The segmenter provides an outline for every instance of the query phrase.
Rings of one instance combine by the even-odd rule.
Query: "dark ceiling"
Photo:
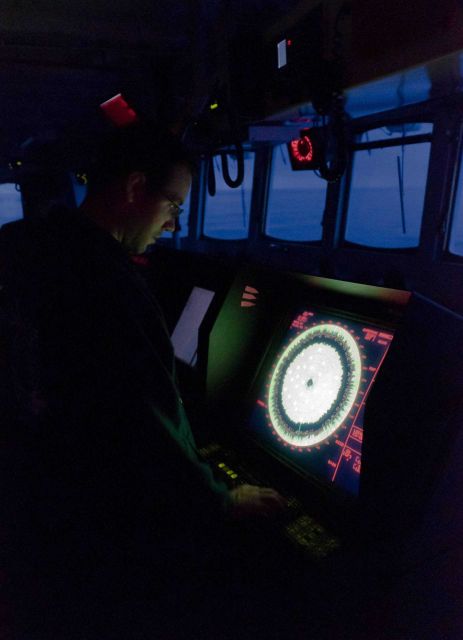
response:
[[[195,115],[207,98],[226,62],[230,40],[240,33],[262,32],[264,26],[281,17],[296,4],[296,0],[78,0],[2,0],[0,11],[0,154],[5,159],[24,140],[40,132],[45,134],[69,128],[91,130],[98,117],[98,105],[120,91],[142,111],[173,125]]]
[[[341,8],[353,6],[351,24],[345,32],[352,41],[353,58],[347,60],[349,78],[346,86],[353,86],[461,49],[463,45],[463,12],[456,0],[440,0],[439,9],[431,12],[403,10],[402,0],[184,0],[1,0],[0,8],[0,170],[22,142],[31,137],[73,133],[79,139],[91,134],[101,123],[100,104],[120,91],[136,109],[180,130],[203,111],[209,98],[221,91],[239,103],[236,109],[243,122],[255,122],[250,108],[261,98],[259,75],[269,55],[261,44],[296,16],[310,16],[307,23],[315,36],[324,29],[325,52],[317,50],[312,65],[317,71],[322,55],[330,57],[334,25],[344,26],[336,17]],[[389,83],[374,90],[348,96],[354,109],[367,112],[373,102],[376,110],[394,94],[401,100],[405,92],[425,97],[430,75],[427,71],[417,86],[413,72],[409,79],[396,75],[393,86]],[[459,69],[454,73],[447,62],[438,75],[448,84],[448,77],[460,79],[459,58],[453,56],[451,64]],[[416,15],[421,16],[421,39],[412,37],[404,41],[403,33],[415,34],[410,25],[418,25]],[[291,107],[290,115],[298,116],[297,100],[288,99],[280,108]],[[280,105],[274,101],[267,113],[278,114]],[[426,6],[429,0],[415,0],[414,5]],[[316,21],[312,19],[321,4],[323,8]],[[364,26],[372,19],[377,31]],[[317,83],[324,84],[322,72]],[[443,19],[436,22],[435,12]]]

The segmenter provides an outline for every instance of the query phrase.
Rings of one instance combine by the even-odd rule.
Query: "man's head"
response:
[[[82,206],[85,212],[108,230],[132,253],[141,253],[165,231],[173,231],[181,206],[188,194],[194,169],[194,162],[182,144],[175,136],[149,123],[137,123],[126,128],[114,130],[102,140],[88,170],[88,195]]]

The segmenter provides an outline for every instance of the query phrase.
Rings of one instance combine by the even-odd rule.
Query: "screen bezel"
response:
[[[380,330],[386,330],[394,335],[395,324],[385,319],[380,319],[315,302],[303,305],[300,300],[291,304],[276,325],[274,333],[262,357],[253,379],[243,408],[242,429],[242,437],[283,466],[290,472],[307,483],[309,487],[328,500],[338,505],[342,503],[349,509],[361,502],[362,490],[362,480],[363,470],[360,475],[358,496],[344,489],[339,485],[301,467],[290,456],[286,456],[266,442],[261,440],[255,432],[249,428],[250,419],[257,399],[261,393],[275,359],[288,335],[292,323],[302,309],[315,312],[321,315],[330,315],[334,320],[351,321],[361,323]]]

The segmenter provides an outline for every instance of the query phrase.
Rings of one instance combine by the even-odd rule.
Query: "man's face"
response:
[[[136,254],[142,253],[161,236],[164,231],[173,232],[180,208],[187,198],[191,185],[192,178],[190,170],[184,165],[179,164],[173,167],[164,186],[152,194],[145,182],[136,192],[135,199],[136,215],[132,220],[130,231],[127,238],[130,251]]]

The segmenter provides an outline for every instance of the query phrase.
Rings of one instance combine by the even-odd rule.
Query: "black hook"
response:
[[[228,156],[226,152],[221,152],[222,171],[224,180],[227,185],[232,188],[240,187],[244,179],[244,153],[243,148],[241,143],[236,143],[235,146],[236,150],[237,166],[237,176],[235,180],[230,177],[228,163]]]

